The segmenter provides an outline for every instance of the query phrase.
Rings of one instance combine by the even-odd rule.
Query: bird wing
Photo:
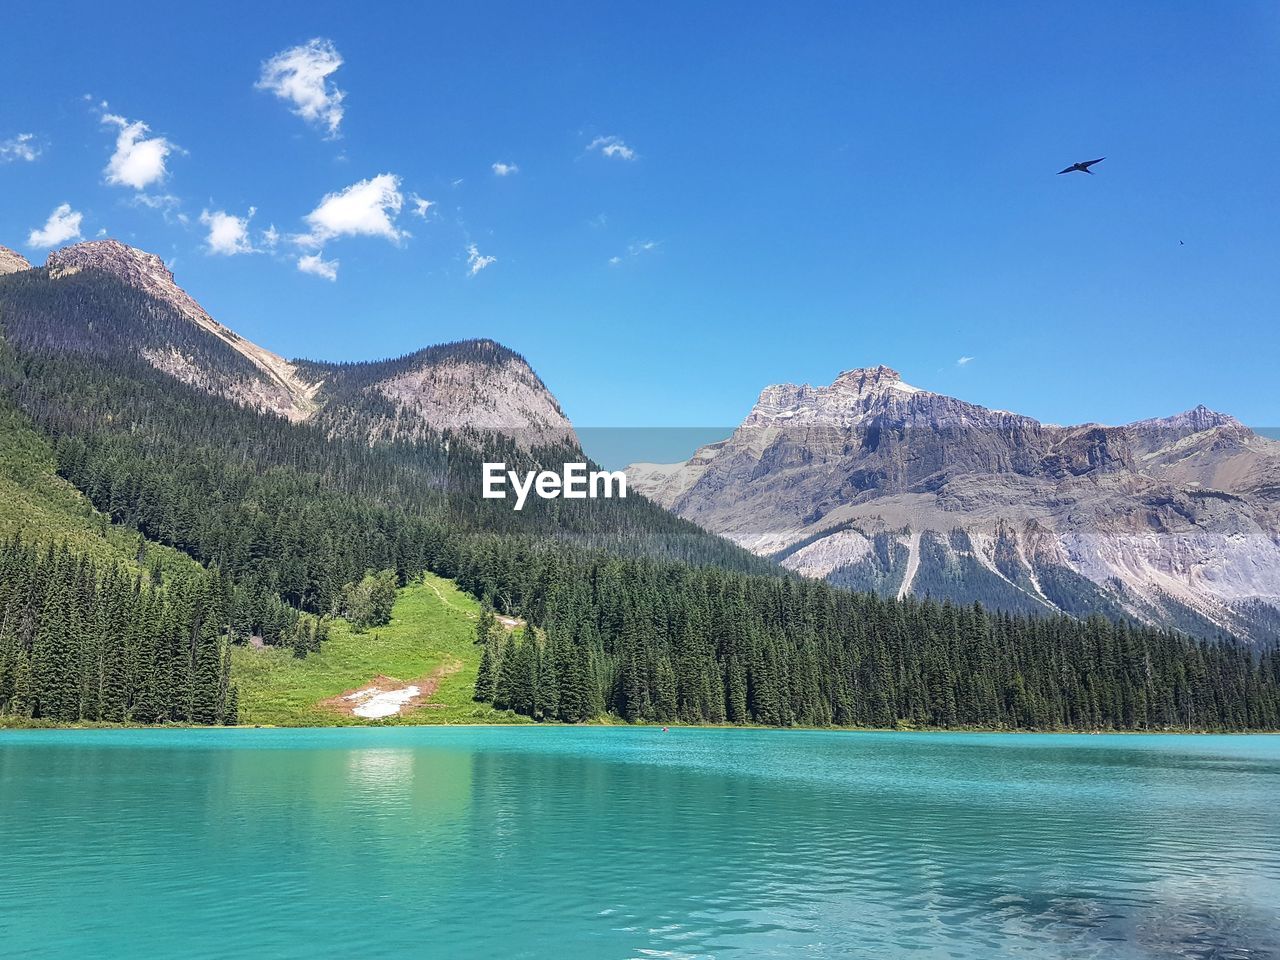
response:
[[[1105,159],[1105,157],[1093,160],[1087,161],[1080,165],[1087,168]]]
[[[1058,175],[1065,174],[1073,171],[1078,168],[1074,165],[1073,165],[1058,172]]]

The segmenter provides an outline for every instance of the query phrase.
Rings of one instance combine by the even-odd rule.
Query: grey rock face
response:
[[[24,256],[18,252],[0,245],[0,276],[31,269],[31,265]]]
[[[1280,443],[1258,437],[1233,418],[1200,407],[1174,417],[1115,427],[1094,425],[1059,427],[911,387],[888,367],[843,372],[831,386],[770,386],[731,438],[701,449],[685,464],[634,464],[627,472],[633,487],[680,515],[805,574],[884,593],[931,595],[1027,611],[1101,612],[1178,626],[1204,634],[1227,631],[1265,641],[1280,632],[1280,455]]]

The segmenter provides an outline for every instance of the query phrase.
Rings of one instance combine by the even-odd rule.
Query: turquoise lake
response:
[[[0,952],[4,957],[517,958],[790,957],[1280,958],[1280,737],[979,735],[533,727],[294,730],[0,731]]]

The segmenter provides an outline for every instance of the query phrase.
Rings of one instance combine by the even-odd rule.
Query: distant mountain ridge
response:
[[[23,274],[8,281],[7,299],[25,307],[8,320],[9,335],[85,352],[134,355],[189,386],[297,422],[315,420],[343,437],[364,436],[372,441],[420,438],[425,430],[504,434],[526,448],[578,443],[573,429],[554,398],[523,357],[491,341],[471,341],[428,348],[391,360],[354,364],[290,361],[248,340],[215,319],[180,286],[161,258],[111,239],[76,244],[51,252],[43,268],[34,268],[19,255],[0,247],[0,274]]]
[[[1178,415],[1119,426],[1056,426],[909,386],[893,369],[882,366],[843,372],[829,387],[785,384],[768,387],[731,438],[703,447],[683,464],[635,464],[628,470],[633,487],[682,516],[799,572],[886,594],[926,594],[1020,610],[1121,615],[1204,634],[1227,632],[1262,641],[1280,638],[1280,443],[1257,436],[1230,416],[1199,407]]]

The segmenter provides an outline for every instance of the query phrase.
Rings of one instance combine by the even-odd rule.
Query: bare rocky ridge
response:
[[[440,431],[462,424],[515,437],[529,447],[578,442],[575,434],[555,399],[524,359],[509,353],[483,365],[452,359],[434,364],[425,364],[373,384],[372,389],[397,405],[399,415],[384,422],[380,428],[390,439],[413,435],[418,424]]]
[[[732,437],[701,449],[687,462],[669,465],[637,464],[627,469],[633,487],[678,514],[805,574],[884,593],[932,595],[1020,610],[1118,613],[1208,634],[1223,630],[1262,640],[1280,636],[1280,443],[1257,436],[1233,418],[1199,407],[1178,416],[1113,427],[1090,424],[1063,428],[911,387],[888,367],[843,372],[831,386],[769,386]]]
[[[523,358],[488,340],[423,350],[403,358],[368,364],[334,364],[286,359],[245,339],[210,316],[176,281],[160,257],[110,239],[76,244],[50,253],[44,271],[53,283],[86,271],[100,271],[158,301],[247,360],[255,374],[209,362],[170,342],[139,342],[134,349],[152,366],[196,388],[296,421],[318,421],[333,433],[364,436],[371,441],[418,439],[425,431],[464,430],[505,434],[524,447],[577,442],[572,427],[554,398]],[[0,265],[8,252],[0,247]]]
[[[31,265],[24,256],[17,252],[4,246],[0,246],[0,276],[23,271],[31,269]]]

